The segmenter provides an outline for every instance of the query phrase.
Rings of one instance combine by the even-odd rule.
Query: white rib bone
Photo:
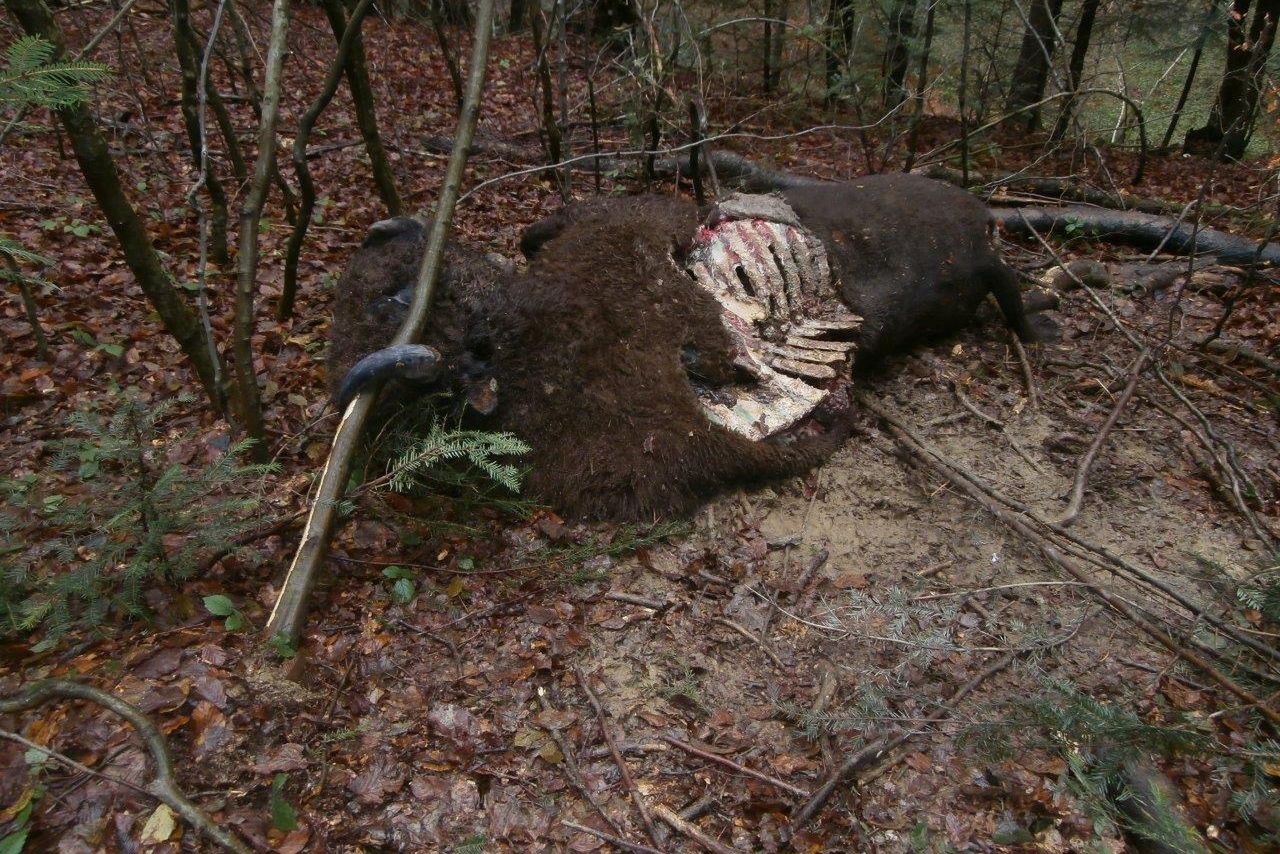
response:
[[[855,346],[854,342],[823,340],[807,337],[794,333],[787,336],[785,344],[802,349],[808,349],[834,351],[847,354],[853,350]]]
[[[836,377],[836,371],[828,365],[820,365],[778,357],[771,357],[769,361],[770,366],[793,375],[818,379],[830,379]]]
[[[845,361],[846,353],[827,350],[802,348],[791,346],[771,344],[765,344],[765,350],[774,355],[789,359],[794,359],[809,362],[832,364],[838,364]]]
[[[700,228],[686,267],[700,287],[710,293],[722,307],[721,319],[734,344],[734,362],[755,380],[698,393],[708,420],[754,440],[763,439],[800,422],[831,393],[826,383],[844,371],[857,345],[842,338],[858,330],[862,321],[838,301],[824,247],[813,235],[792,225],[767,219],[742,219],[722,221],[713,228]]]

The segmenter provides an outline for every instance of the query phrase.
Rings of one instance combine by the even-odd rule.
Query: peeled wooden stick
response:
[[[685,819],[665,805],[659,804],[654,807],[654,812],[674,829],[715,854],[740,854],[738,849],[728,846],[711,837],[695,825]]]
[[[152,721],[137,707],[107,692],[72,680],[62,679],[47,679],[30,684],[15,696],[0,698],[0,713],[11,714],[31,709],[53,698],[81,699],[101,706],[122,718],[134,727],[151,755],[156,767],[156,776],[145,788],[146,792],[168,806],[190,824],[227,850],[242,854],[249,854],[251,849],[233,834],[218,825],[198,806],[186,797],[175,783],[172,759],[164,736]]]
[[[338,507],[346,485],[350,465],[379,388],[369,388],[350,402],[340,421],[298,549],[266,627],[267,639],[279,637],[293,645],[302,633],[312,589],[327,550]],[[492,31],[494,0],[480,0],[477,10],[465,103],[458,122],[456,137],[459,143],[452,151],[418,276],[413,300],[404,323],[392,343],[401,344],[416,342],[424,328],[443,261],[445,241],[459,193],[466,159],[474,133],[485,82],[489,44]]]

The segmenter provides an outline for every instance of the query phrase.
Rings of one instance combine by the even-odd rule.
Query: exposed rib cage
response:
[[[709,419],[755,441],[791,427],[814,410],[830,393],[831,380],[847,375],[856,344],[849,340],[863,321],[839,300],[823,245],[816,237],[792,225],[760,219],[738,219],[699,229],[686,269],[699,285],[713,295],[723,308],[722,321],[736,344],[735,362],[755,379],[755,383],[696,389]]]

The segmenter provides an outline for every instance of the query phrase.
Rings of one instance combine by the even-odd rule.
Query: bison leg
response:
[[[1040,336],[1028,321],[1016,275],[1008,266],[998,260],[993,262],[981,273],[988,282],[990,291],[995,298],[1008,325],[1022,340],[1030,342],[1038,340]]]

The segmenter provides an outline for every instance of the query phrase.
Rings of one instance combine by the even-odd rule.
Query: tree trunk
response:
[[[1168,149],[1180,119],[1194,82],[1203,54],[1203,50],[1212,28],[1212,22],[1216,9],[1216,0],[1210,0],[1199,35],[1196,40],[1191,61],[1177,102],[1174,108],[1167,130],[1160,146],[1162,150]]]
[[[847,59],[854,33],[854,0],[830,0],[826,29],[827,58],[826,63],[826,83],[829,101],[837,88],[843,64]]]
[[[358,30],[346,58],[345,73],[354,106],[356,120],[368,154],[376,188],[389,216],[400,216],[403,211],[403,204],[398,193],[394,176],[379,131],[374,98],[368,74],[362,35]],[[336,41],[340,43],[348,24],[341,0],[322,0],[322,5]]]
[[[1150,249],[1160,248],[1171,254],[1212,254],[1223,264],[1280,264],[1280,244],[1267,244],[1261,247],[1255,240],[1179,221],[1176,217],[1150,215],[1132,211],[1115,211],[1093,207],[1015,208],[992,208],[992,218],[1002,221],[1003,229],[1009,233],[1030,237],[1032,229],[1043,237],[1059,229],[1070,235]]]
[[[511,0],[507,26],[507,32],[512,33],[522,31],[526,25],[527,5],[527,0]]]
[[[58,114],[70,140],[79,166],[105,218],[120,243],[126,263],[138,284],[158,314],[165,328],[177,341],[194,368],[211,403],[221,412],[224,407],[223,396],[216,379],[220,372],[214,360],[216,351],[206,336],[196,315],[175,287],[152,245],[143,223],[127,198],[105,141],[97,129],[94,117],[86,107],[81,105],[59,109]],[[55,46],[55,59],[66,55],[64,37],[43,0],[5,0],[5,5],[27,33],[44,38]]]
[[[291,155],[300,191],[300,205],[298,218],[287,244],[283,285],[276,313],[277,319],[282,321],[291,317],[297,289],[297,273],[301,250],[311,219],[316,199],[315,188],[306,157],[306,149],[315,124],[334,96],[351,56],[366,14],[372,0],[360,0],[340,36],[334,58],[320,92],[300,119],[292,147]],[[327,0],[326,5],[335,5],[339,0]]]
[[[971,41],[972,17],[972,0],[963,0],[962,51],[958,97],[961,137],[960,143],[962,183],[967,186],[969,179],[969,129],[967,87],[969,72],[969,57]]]
[[[429,9],[429,17],[431,26],[438,43],[453,87],[456,111],[461,112],[463,101],[463,83],[460,69],[445,32],[444,21],[436,4],[430,4]]]
[[[252,452],[255,459],[264,461],[268,456],[262,412],[261,397],[254,366],[252,339],[255,324],[254,301],[259,254],[259,224],[276,164],[276,132],[281,94],[281,81],[289,19],[289,0],[274,0],[272,8],[271,33],[266,62],[256,164],[239,217],[239,240],[233,347],[237,414],[248,436],[258,440]]]
[[[775,0],[764,0],[763,13],[763,46],[761,54],[762,60],[762,90],[764,94],[771,94],[773,87],[772,49],[775,9]]]
[[[1261,0],[1256,7],[1246,40],[1245,22],[1252,0],[1234,0],[1229,15],[1227,57],[1217,96],[1208,120],[1203,127],[1189,131],[1184,141],[1184,148],[1193,153],[1218,155],[1226,159],[1242,159],[1251,132],[1258,102],[1263,70],[1275,37],[1277,19],[1280,15],[1280,0]]]
[[[891,109],[902,103],[908,96],[905,83],[909,62],[911,43],[915,35],[914,26],[916,10],[916,0],[896,0],[889,15],[889,33],[884,62],[885,82],[883,92],[883,104],[885,109]]]
[[[174,45],[180,68],[181,84],[180,103],[194,167],[198,174],[203,172],[203,180],[210,202],[210,224],[211,256],[218,264],[226,264],[230,258],[227,237],[228,215],[228,203],[226,194],[214,170],[208,153],[207,134],[202,130],[198,109],[199,69],[201,57],[191,48],[195,38],[191,30],[190,13],[187,0],[172,0],[172,21]]]
[[[472,27],[472,16],[467,0],[427,0],[435,6],[435,11],[450,25]]]
[[[778,22],[773,25],[772,37],[769,41],[769,64],[771,68],[771,88],[777,88],[781,81],[782,61],[786,35],[788,27],[789,5],[788,0],[775,0],[775,16]]]
[[[934,33],[935,11],[940,0],[930,0],[926,17],[924,41],[919,56],[918,77],[913,98],[915,103],[909,133],[908,152],[903,171],[908,173],[914,164],[917,152],[919,133],[925,110],[925,95],[928,76],[928,66]]]
[[[555,115],[553,86],[550,73],[548,53],[550,46],[544,37],[542,12],[540,8],[532,10],[530,17],[531,32],[536,61],[535,65],[541,104],[541,117],[546,140],[549,163],[553,165],[558,164],[562,159],[561,131]],[[569,200],[567,177],[568,170],[555,166],[554,173],[559,193],[567,204]]]
[[[1021,123],[1030,131],[1038,129],[1040,118],[1040,108],[1031,106],[1042,99],[1049,72],[1051,59],[1057,47],[1056,24],[1062,10],[1063,0],[1033,0],[1005,108],[1010,114],[1017,113],[1012,119]]]
[[[1093,29],[1100,0],[1084,0],[1068,67],[1068,90],[1073,93],[1079,88],[1082,77],[1084,64],[1090,44]],[[1065,101],[1050,138],[1056,142],[1063,137],[1073,118],[1075,99],[1073,95]]]

